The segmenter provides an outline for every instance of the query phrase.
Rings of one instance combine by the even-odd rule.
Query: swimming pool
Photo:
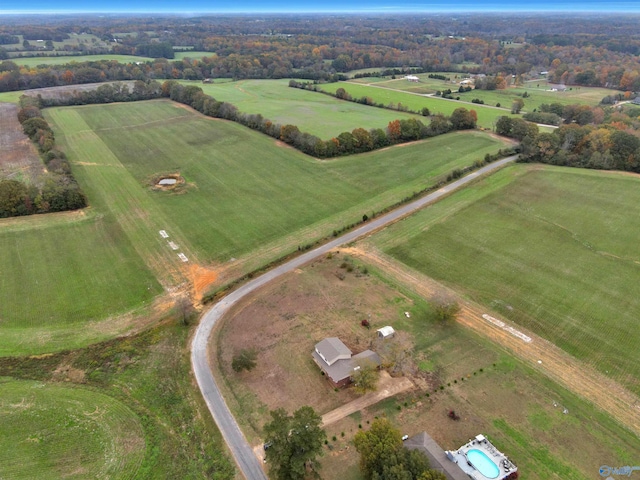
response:
[[[467,452],[466,455],[469,462],[483,475],[487,478],[491,479],[498,478],[500,471],[498,467],[485,453],[480,450],[472,449]]]

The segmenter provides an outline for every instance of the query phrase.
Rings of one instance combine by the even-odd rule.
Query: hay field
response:
[[[360,127],[368,130],[372,128],[385,128],[389,122],[398,119],[417,118],[428,124],[428,119],[420,116],[386,110],[354,103],[342,101],[327,95],[288,87],[289,79],[283,80],[246,80],[234,82],[221,83],[217,80],[212,84],[202,84],[198,82],[180,82],[184,84],[193,84],[202,88],[204,92],[219,100],[232,103],[242,112],[253,114],[260,114],[276,123],[297,125],[301,130],[325,139],[338,136],[341,132],[350,131]]]
[[[164,225],[179,239],[179,243],[192,246],[194,255],[202,262],[226,262],[273,243],[286,251],[331,233],[333,229],[360,220],[362,215],[392,204],[430,184],[435,178],[463,165],[468,165],[503,146],[501,142],[479,132],[452,134],[400,147],[328,161],[316,160],[237,124],[203,117],[168,101],[156,101],[119,105],[95,106],[47,110],[47,115],[64,135],[76,174],[95,203],[112,210],[116,216],[129,215],[132,197],[144,213],[144,227],[136,220],[130,225],[133,230],[153,228],[153,234]],[[186,181],[185,191],[179,195],[150,191],[152,177],[159,172],[179,172]],[[83,164],[86,157],[107,168]],[[116,194],[125,182],[128,186],[126,195]],[[133,240],[138,249],[146,241],[141,237]],[[119,203],[115,208],[111,203],[115,197]]]

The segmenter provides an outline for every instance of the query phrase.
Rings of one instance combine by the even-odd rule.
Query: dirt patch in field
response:
[[[245,415],[254,417],[250,423],[261,425],[267,418],[267,410],[279,407],[292,411],[303,405],[311,405],[322,415],[359,397],[351,389],[335,390],[328,382],[312,359],[311,354],[316,343],[327,337],[339,337],[355,354],[372,347],[376,336],[376,329],[386,325],[401,317],[412,304],[411,300],[392,289],[375,277],[363,273],[359,267],[342,253],[320,259],[302,270],[297,270],[271,283],[239,304],[226,318],[216,344],[212,350],[212,368],[221,368],[233,391],[233,397],[244,402],[249,396],[256,400],[250,405],[244,403],[240,405]],[[230,368],[233,355],[242,349],[255,349],[258,353],[256,369],[236,375]],[[371,329],[364,328],[361,323],[366,318],[371,324]]]
[[[45,172],[45,168],[34,145],[24,133],[17,117],[19,107],[13,104],[5,103],[0,103],[0,177],[11,178],[33,184],[37,183],[37,178]]]
[[[85,371],[72,367],[68,362],[64,362],[56,368],[52,373],[51,379],[54,381],[62,381],[71,382],[76,384],[85,382]]]
[[[200,265],[193,264],[189,266],[189,274],[192,282],[194,299],[198,302],[202,299],[203,294],[207,292],[208,287],[212,285],[217,280],[218,276],[217,272],[214,270],[200,266]]]

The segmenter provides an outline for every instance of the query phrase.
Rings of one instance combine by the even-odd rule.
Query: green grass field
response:
[[[183,52],[175,52],[175,58],[172,60],[182,60],[185,58],[189,58],[193,60],[199,60],[205,57],[209,57],[216,56],[216,52],[196,51],[187,51]]]
[[[510,109],[513,100],[517,98],[522,98],[524,103],[523,112],[530,112],[537,108],[542,104],[558,103],[563,105],[576,104],[585,104],[593,107],[597,106],[604,97],[608,95],[617,95],[619,91],[612,90],[601,88],[579,87],[571,87],[572,90],[552,92],[546,82],[530,82],[526,86],[493,91],[479,90],[473,90],[469,92],[454,94],[460,96],[462,101],[470,101],[476,98],[483,100],[488,105],[495,105],[499,102],[502,106]],[[525,92],[529,95],[526,99],[521,97]]]
[[[418,111],[425,107],[429,108],[432,114],[440,113],[448,116],[457,108],[463,107],[476,110],[478,117],[478,125],[485,128],[491,128],[500,116],[509,114],[509,110],[480,105],[463,103],[452,100],[448,100],[435,97],[427,97],[402,91],[393,90],[384,87],[378,83],[374,86],[364,85],[348,82],[338,82],[336,83],[324,84],[320,87],[326,91],[335,93],[338,88],[343,88],[356,99],[365,96],[372,98],[376,102],[387,105],[391,103],[395,105],[401,104],[413,110]]]
[[[2,102],[13,103],[18,104],[20,96],[25,92],[22,91],[14,91],[10,92],[4,92],[0,93],[0,102]]]
[[[180,82],[186,84],[194,84],[202,88],[204,92],[219,100],[232,103],[242,112],[254,114],[259,113],[276,123],[297,125],[301,130],[325,139],[337,136],[344,131],[351,131],[356,128],[385,128],[390,121],[397,119],[418,118],[428,124],[428,119],[414,115],[381,109],[339,100],[327,95],[288,87],[289,80],[250,80],[226,83],[203,84],[199,82]]]
[[[147,62],[153,60],[152,58],[146,57],[126,55],[104,54],[102,55],[79,55],[75,56],[71,55],[61,55],[42,57],[16,58],[12,59],[18,65],[29,67],[34,67],[42,65],[59,65],[76,62],[76,63],[94,61],[100,61],[104,60],[115,61],[122,63]]]
[[[148,302],[163,290],[158,282],[135,251],[114,218],[100,214],[88,214],[70,213],[4,220],[0,221],[0,272],[0,334],[3,340],[0,346],[0,356],[30,354],[79,346],[113,336],[119,328],[107,320],[105,316],[123,314]]]
[[[514,99],[519,98],[526,92],[529,96],[523,99],[525,103],[523,112],[532,111],[542,104],[559,103],[563,105],[574,104],[584,104],[596,107],[605,96],[618,94],[619,91],[604,88],[590,87],[571,87],[565,91],[551,91],[551,87],[545,79],[530,81],[523,86],[491,91],[473,89],[469,92],[458,93],[459,83],[465,75],[451,72],[445,72],[440,74],[449,77],[450,81],[429,78],[427,74],[417,74],[421,81],[417,83],[404,80],[399,76],[395,80],[390,77],[382,78],[366,78],[354,79],[349,82],[362,85],[371,84],[380,87],[395,90],[400,90],[416,94],[431,94],[451,88],[453,97],[460,96],[460,102],[470,102],[474,99],[480,99],[488,106],[495,106],[499,103],[508,112]],[[349,87],[342,85],[349,92]]]
[[[110,208],[118,218],[130,215],[132,198],[143,207],[144,219],[136,216],[125,232],[139,232],[139,237],[131,239],[138,248],[164,227],[183,245],[191,245],[197,258],[203,262],[225,262],[274,243],[290,248],[331,233],[333,229],[358,220],[364,214],[394,203],[431,183],[436,176],[445,174],[457,167],[467,165],[502,146],[500,142],[480,132],[453,134],[405,146],[328,161],[318,161],[287,147],[278,146],[274,140],[233,123],[202,117],[166,101],[47,110],[47,115],[67,145],[77,176],[100,208]],[[150,178],[160,172],[180,172],[187,182],[186,194],[178,195],[150,191]],[[88,158],[106,168],[82,164]],[[120,194],[126,183],[128,189]]]
[[[138,479],[213,478],[224,480],[233,478],[234,466],[227,456],[223,441],[199,391],[193,387],[189,357],[184,352],[192,330],[170,315],[161,324],[139,334],[92,345],[86,348],[47,355],[16,358],[0,358],[0,474],[3,479],[37,479],[76,478],[81,479],[134,478]]]
[[[640,248],[634,235],[640,227],[640,178],[620,174],[555,168],[531,169],[519,166],[501,172],[489,179],[436,205],[393,227],[378,237],[377,243],[388,253],[405,263],[446,284],[513,321],[540,335],[624,385],[635,393],[640,392],[640,350],[634,347],[640,340],[637,324],[640,307],[637,278]]]
[[[186,270],[190,264],[226,263],[232,258],[252,259],[244,268],[254,269],[338,229],[430,185],[434,179],[500,148],[503,144],[479,132],[453,134],[401,147],[330,161],[318,161],[237,124],[203,117],[169,101],[48,109],[44,113],[56,132],[56,138],[72,160],[74,174],[91,200],[86,212],[11,219],[0,221],[0,238],[4,247],[0,253],[0,329],[3,339],[0,355],[31,354],[78,347],[127,331],[132,324],[113,320],[131,310],[141,315],[164,287],[175,287],[189,278]],[[153,175],[178,171],[187,182],[183,195],[151,190]],[[158,231],[165,230],[180,249],[174,252]],[[184,264],[176,254],[182,251],[192,263]]]
[[[87,389],[40,382],[11,380],[0,376],[0,477],[14,480],[38,478],[56,479],[71,478],[102,478],[125,479],[135,478],[145,455],[145,442],[140,420],[129,408],[111,397]]]

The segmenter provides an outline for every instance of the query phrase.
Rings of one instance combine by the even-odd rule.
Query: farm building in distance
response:
[[[367,363],[371,363],[379,367],[381,363],[380,357],[374,352],[370,350],[366,350],[356,355],[352,356],[352,352],[341,340],[336,337],[331,337],[323,340],[315,345],[312,355],[315,362],[320,368],[335,387],[342,387],[351,383],[353,373]]]
[[[403,78],[411,82],[419,82],[419,77],[412,75],[408,75]]]

